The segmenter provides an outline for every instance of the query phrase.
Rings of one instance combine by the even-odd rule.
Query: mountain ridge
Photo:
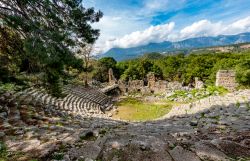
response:
[[[105,53],[100,55],[99,58],[106,57],[112,57],[116,60],[119,61],[136,58],[145,54],[146,53],[154,52],[158,52],[162,53],[167,52],[178,50],[191,49],[200,48],[211,47],[236,44],[250,42],[250,32],[245,32],[247,33],[242,33],[235,35],[221,35],[213,37],[212,36],[206,37],[202,37],[190,38],[185,40],[174,42],[166,41],[159,43],[149,43],[149,44],[136,47],[126,48],[113,48],[108,51]]]

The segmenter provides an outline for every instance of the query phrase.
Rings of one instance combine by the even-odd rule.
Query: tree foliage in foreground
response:
[[[0,79],[2,82],[6,82],[11,81],[12,78],[13,80],[13,76],[17,74],[20,70],[19,68],[21,65],[21,60],[23,57],[23,52],[24,54],[23,47],[23,42],[20,36],[14,32],[9,28],[1,26],[0,27],[0,58],[1,62],[0,67]]]
[[[23,51],[25,54],[25,63],[28,68],[27,72],[36,72],[35,68],[39,68],[38,72],[44,72],[44,81],[47,86],[55,92],[59,89],[60,79],[66,66],[81,67],[81,61],[78,60],[73,53],[83,44],[93,44],[99,35],[99,30],[92,29],[91,23],[98,22],[102,15],[101,11],[95,12],[93,8],[87,9],[83,7],[82,0],[6,0],[1,0],[0,5],[0,12],[1,26],[10,28],[13,32],[13,34],[17,34],[21,37],[23,45]],[[10,54],[14,54],[16,48],[13,48],[13,53],[7,53]]]

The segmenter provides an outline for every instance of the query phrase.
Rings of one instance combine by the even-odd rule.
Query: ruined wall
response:
[[[169,82],[167,85],[168,90],[173,91],[174,90],[178,90],[182,89],[182,84],[179,82],[175,81],[173,82]]]
[[[129,80],[128,82],[120,80],[118,81],[118,85],[120,89],[123,94],[133,92],[139,92],[143,94],[152,94],[152,93],[156,94],[160,94],[173,91],[176,90],[188,90],[192,88],[190,87],[184,87],[183,88],[182,83],[176,81],[174,82],[168,82],[164,80],[156,80],[154,73],[149,73],[147,76],[147,81],[143,80]],[[231,70],[220,70],[217,72],[216,79],[216,86],[222,86],[226,88],[230,91],[234,91],[236,89],[237,85],[235,78],[235,71]],[[204,87],[204,82],[200,81],[198,78],[195,78],[195,83],[194,85],[196,89],[200,89]],[[109,72],[110,80],[111,85],[112,83],[117,82],[113,75],[112,71]],[[147,83],[147,85],[144,84]]]
[[[109,80],[109,85],[113,85],[117,83],[117,81],[115,77],[114,76],[112,68],[110,68],[108,72]]]
[[[153,88],[155,86],[156,80],[154,73],[151,73],[151,72],[147,74],[148,88]]]
[[[235,71],[231,70],[219,70],[216,75],[216,86],[222,86],[226,88],[230,91],[234,91],[236,89],[237,85],[235,78]]]
[[[118,81],[118,85],[120,89],[122,94],[127,93],[128,92],[127,83],[126,81],[120,80]]]
[[[119,87],[123,94],[126,93],[135,92],[139,92],[142,94],[160,94],[164,93],[168,91],[178,90],[182,89],[182,84],[178,82],[168,82],[164,80],[160,80],[156,81],[155,75],[153,73],[149,73],[147,76],[147,84],[145,87],[144,80],[131,80],[127,82],[120,80],[118,82]]]
[[[128,83],[128,88],[127,86],[128,92],[141,92],[141,91],[144,86],[144,81],[142,80],[130,80]]]
[[[169,82],[162,80],[157,81],[155,82],[155,86],[150,89],[153,90],[155,94],[164,93],[167,91],[168,83]]]
[[[195,77],[195,89],[200,89],[204,87],[204,82],[200,81],[198,77]]]

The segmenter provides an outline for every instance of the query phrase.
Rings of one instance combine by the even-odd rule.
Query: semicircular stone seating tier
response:
[[[86,88],[81,86],[77,86],[70,85],[66,86],[65,85],[64,90],[67,94],[68,93],[75,95],[79,97],[87,98],[88,99],[95,103],[102,105],[102,106],[101,110],[106,111],[104,110],[108,110],[112,108],[112,102],[110,98],[100,90],[95,88]]]
[[[104,114],[106,110],[113,108],[112,107],[112,103],[110,98],[98,90],[96,89],[89,88],[85,88],[70,86],[66,86],[68,87],[65,87],[63,92],[66,96],[63,98],[57,98],[52,96],[46,92],[46,90],[39,88],[29,88],[15,93],[10,101],[17,102],[17,106],[23,104],[30,104],[35,106],[37,105],[41,105],[50,110],[55,111],[84,116],[92,116]]]

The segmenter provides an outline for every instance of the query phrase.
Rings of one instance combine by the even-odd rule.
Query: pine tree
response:
[[[0,0],[0,19],[1,25],[8,26],[21,36],[24,41],[24,50],[26,53],[28,59],[27,63],[38,65],[45,74],[45,84],[56,93],[59,88],[60,78],[63,73],[64,66],[80,66],[75,64],[79,62],[73,53],[78,49],[81,43],[93,44],[99,36],[99,30],[93,29],[90,24],[93,23],[98,22],[102,16],[102,12],[99,11],[95,12],[94,8],[84,8],[82,0]]]

